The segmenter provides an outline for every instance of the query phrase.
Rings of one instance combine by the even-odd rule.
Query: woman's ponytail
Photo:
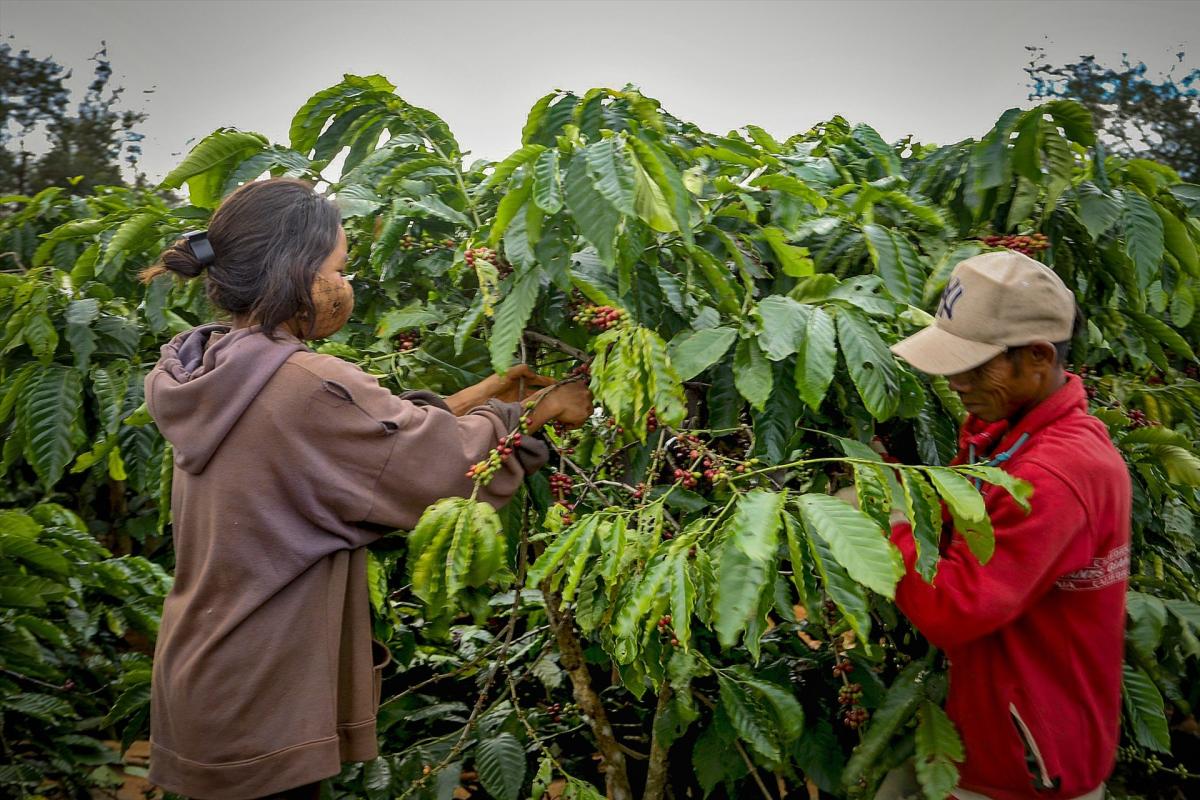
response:
[[[181,238],[171,244],[160,256],[155,264],[141,271],[139,278],[142,282],[148,284],[158,277],[169,272],[174,273],[185,279],[197,278],[208,264],[197,256],[188,240]]]

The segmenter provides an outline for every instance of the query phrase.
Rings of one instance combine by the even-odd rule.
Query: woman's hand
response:
[[[521,364],[511,368],[503,375],[493,375],[446,398],[446,402],[456,416],[461,416],[471,409],[484,404],[489,400],[494,398],[504,402],[514,402],[522,400],[530,396],[539,388],[553,385],[553,379],[538,375],[527,365]]]
[[[582,425],[594,412],[594,400],[586,383],[582,381],[572,381],[542,390],[533,397],[535,404],[530,416],[530,430],[537,430],[549,421],[553,420],[568,428],[576,428]]]
[[[524,400],[534,394],[539,389],[554,385],[554,379],[536,374],[527,364],[519,364],[509,369],[504,376],[493,376],[497,381],[498,385],[492,396],[503,402],[518,402]]]

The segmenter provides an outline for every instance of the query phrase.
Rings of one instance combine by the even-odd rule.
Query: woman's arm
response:
[[[538,389],[553,385],[553,379],[536,374],[528,365],[520,364],[511,368],[503,375],[492,375],[479,382],[445,398],[446,404],[456,416],[461,416],[473,408],[483,405],[490,399],[497,399],[506,402],[517,402],[525,399]]]

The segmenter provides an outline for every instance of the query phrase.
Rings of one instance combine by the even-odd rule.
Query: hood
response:
[[[300,340],[279,330],[273,341],[256,326],[232,331],[228,325],[216,323],[204,325],[178,335],[162,347],[160,360],[146,377],[146,405],[163,436],[173,445],[175,464],[194,475],[202,472],[237,421],[284,362],[295,352],[308,349]]]

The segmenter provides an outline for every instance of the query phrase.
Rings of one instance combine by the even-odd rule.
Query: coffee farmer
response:
[[[975,256],[956,265],[930,327],[894,345],[892,351],[923,372],[946,376],[969,413],[960,434],[957,463],[990,463],[1033,485],[1032,511],[1026,514],[1005,490],[985,484],[980,487],[995,531],[995,556],[984,566],[971,554],[963,537],[947,522],[937,574],[930,585],[916,573],[914,536],[907,521],[893,526],[893,539],[903,554],[907,572],[897,587],[896,603],[930,642],[944,651],[950,662],[948,713],[962,736],[965,753],[958,798],[1099,798],[1114,763],[1118,737],[1126,589],[1129,567],[1131,485],[1127,471],[1102,422],[1087,413],[1086,395],[1080,379],[1063,368],[1077,318],[1074,296],[1051,269],[1021,254],[1007,250]],[[901,775],[891,775],[879,797],[905,797]]]
[[[150,780],[171,791],[196,798],[318,797],[319,781],[339,773],[341,762],[370,760],[377,755],[375,720],[387,650],[371,640],[365,546],[394,529],[412,529],[425,508],[442,497],[472,494],[468,470],[519,424],[523,389],[550,383],[522,366],[444,399],[425,391],[396,396],[355,365],[308,349],[304,340],[327,337],[346,324],[355,298],[344,271],[348,250],[337,207],[300,181],[273,179],[245,185],[221,203],[206,234],[190,235],[167,250],[145,279],[170,271],[191,279],[204,273],[210,299],[232,322],[203,325],[173,338],[146,380],[147,406],[175,455],[172,503],[176,564],[174,585],[165,602],[153,666]],[[499,508],[548,457],[545,443],[527,435],[478,498]],[[551,420],[575,427],[590,415],[593,401],[583,383],[541,389],[530,417],[532,430]]]

